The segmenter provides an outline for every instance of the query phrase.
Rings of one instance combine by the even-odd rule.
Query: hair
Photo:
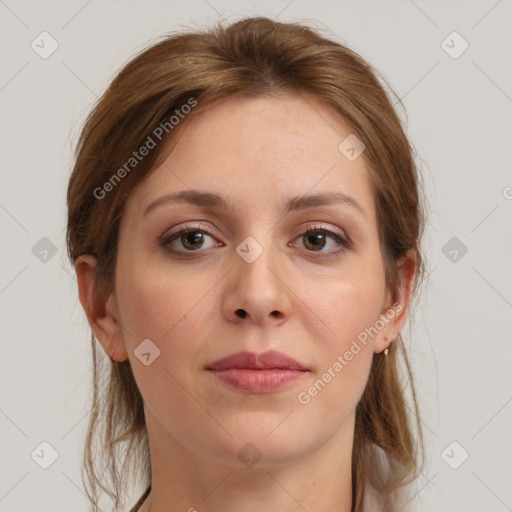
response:
[[[168,121],[176,110],[195,102],[180,127],[200,112],[229,97],[276,97],[289,93],[312,96],[320,100],[347,123],[366,147],[364,154],[375,199],[380,245],[385,270],[386,288],[395,296],[400,286],[398,268],[401,259],[409,249],[415,253],[416,265],[411,297],[416,296],[424,268],[420,244],[424,223],[419,172],[414,160],[415,154],[383,83],[401,104],[399,97],[371,65],[351,49],[300,23],[280,23],[264,17],[242,19],[227,26],[219,23],[209,30],[174,33],[144,49],[119,72],[88,116],[79,137],[67,192],[68,219],[67,228],[68,255],[73,265],[80,255],[89,254],[96,258],[97,303],[102,305],[115,289],[115,271],[119,226],[129,192],[146,178],[155,167],[164,143],[174,135]],[[352,511],[362,511],[366,487],[371,485],[386,497],[385,510],[392,510],[391,496],[394,491],[415,480],[423,468],[424,448],[420,418],[411,370],[402,338],[399,333],[387,356],[374,356],[368,382],[357,406],[352,461]],[[82,477],[94,511],[98,510],[98,496],[104,492],[118,505],[122,503],[129,467],[134,463],[144,481],[150,484],[150,454],[142,400],[128,360],[118,363],[102,353],[91,331],[93,378],[92,406],[83,455]],[[159,126],[166,126],[165,135],[131,172],[121,172],[136,150],[145,144]],[[407,384],[413,408],[408,406]]]

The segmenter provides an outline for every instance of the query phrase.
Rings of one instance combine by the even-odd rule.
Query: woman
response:
[[[330,511],[397,510],[409,500],[404,491],[421,470],[422,438],[413,384],[401,334],[423,271],[420,239],[424,223],[413,151],[389,99],[372,68],[354,52],[302,25],[278,23],[260,16],[206,31],[171,35],[143,52],[125,66],[99,101],[83,127],[68,191],[68,252],[77,274],[80,300],[92,329],[94,396],[84,456],[88,493],[96,511],[101,491],[123,505],[130,471],[142,477],[146,490],[132,511]],[[413,409],[407,408],[398,366],[401,355],[412,392]],[[415,432],[408,416],[412,409]]]

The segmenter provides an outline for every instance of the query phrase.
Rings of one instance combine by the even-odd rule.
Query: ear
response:
[[[99,291],[94,270],[98,261],[91,255],[82,255],[76,259],[75,266],[79,290],[79,299],[95,336],[102,346],[106,354],[111,358],[119,362],[129,359],[126,350],[121,325],[118,320],[118,315],[117,302],[114,294],[110,295],[104,304],[100,298]]]
[[[411,248],[399,260],[397,264],[399,284],[396,295],[392,297],[391,292],[387,291],[381,316],[385,324],[384,328],[380,331],[375,341],[374,352],[379,353],[387,349],[400,332],[405,324],[410,307],[417,262],[416,252]]]

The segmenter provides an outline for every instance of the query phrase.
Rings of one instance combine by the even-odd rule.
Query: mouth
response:
[[[304,377],[308,370],[297,361],[283,353],[271,350],[258,354],[251,352],[240,352],[218,360],[205,368],[224,384],[235,389],[255,394],[273,392],[281,389]]]

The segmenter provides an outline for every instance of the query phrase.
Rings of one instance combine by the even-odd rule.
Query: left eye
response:
[[[334,246],[333,250],[340,246],[347,248],[349,247],[348,241],[338,234],[324,228],[310,228],[300,237],[304,242],[304,246],[311,249],[315,252],[318,252],[325,248],[327,244],[327,239],[330,238],[334,242]],[[324,252],[332,252],[330,251],[321,251]]]

